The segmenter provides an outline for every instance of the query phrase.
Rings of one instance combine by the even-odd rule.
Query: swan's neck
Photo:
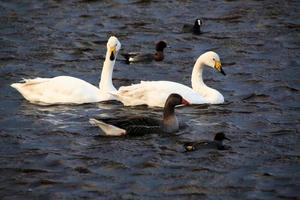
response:
[[[193,69],[191,81],[193,90],[200,94],[200,95],[204,97],[206,96],[208,92],[211,92],[212,88],[208,87],[203,81],[202,75],[203,73],[203,69],[205,66],[205,65],[201,59],[198,59],[195,64]]]
[[[107,51],[105,60],[103,66],[102,72],[101,75],[101,79],[99,85],[100,90],[103,91],[116,91],[116,89],[113,85],[112,80],[112,75],[115,62],[115,60],[111,61],[110,58],[110,53],[111,52]]]
[[[179,128],[179,124],[177,118],[175,114],[175,109],[173,106],[172,108],[166,105],[164,108],[163,116],[162,127],[163,131],[168,133],[177,131]]]

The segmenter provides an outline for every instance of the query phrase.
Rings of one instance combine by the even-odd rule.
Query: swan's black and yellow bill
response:
[[[226,75],[226,74],[222,68],[222,65],[220,61],[216,61],[215,59],[215,63],[214,68],[218,71],[224,75]]]
[[[112,62],[115,58],[116,54],[116,47],[111,47],[110,50],[110,59]]]

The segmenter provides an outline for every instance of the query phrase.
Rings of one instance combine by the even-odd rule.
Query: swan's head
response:
[[[115,60],[116,56],[121,48],[121,44],[118,39],[114,36],[111,36],[108,41],[107,44],[107,50],[109,51],[110,55],[110,59],[111,61]]]
[[[218,54],[212,51],[208,51],[210,52],[207,52],[201,55],[198,59],[201,59],[204,63],[204,64],[213,68],[216,69],[216,70],[224,75],[226,75],[222,68],[222,65],[219,57]]]

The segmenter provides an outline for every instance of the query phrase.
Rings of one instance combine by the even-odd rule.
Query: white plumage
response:
[[[10,86],[16,89],[22,94],[25,99],[34,104],[44,105],[65,104],[78,104],[91,103],[103,101],[113,100],[117,99],[109,92],[114,92],[116,90],[112,83],[112,73],[116,58],[117,54],[121,47],[120,43],[116,37],[113,36],[108,39],[107,45],[107,51],[105,60],[103,66],[99,88],[83,80],[74,77],[68,76],[60,76],[52,78],[46,78],[24,79],[24,83],[15,83]]]
[[[206,103],[205,99],[198,94],[190,88],[184,85],[175,82],[167,81],[141,81],[141,84],[134,84],[130,86],[122,86],[117,92],[113,92],[124,105],[127,106],[143,105],[143,104],[147,105],[151,107],[164,107],[165,102],[167,98],[170,94],[175,93],[179,94],[185,98],[189,102],[195,104],[201,104]]]
[[[224,98],[222,94],[216,90],[205,85],[203,81],[202,76],[203,67],[209,66],[214,68],[225,75],[224,71],[222,69],[220,60],[218,55],[214,52],[206,52],[199,57],[196,62],[193,69],[192,76],[192,88],[189,87],[182,84],[170,81],[142,81],[138,84],[134,84],[130,86],[124,86],[120,87],[118,91],[114,92],[114,91],[110,92],[114,95],[126,106],[130,106],[141,105],[145,104],[151,107],[163,107],[166,100],[168,96],[172,93],[176,93],[181,95],[181,96],[192,104],[201,104],[205,103],[216,104],[220,104],[224,102]]]

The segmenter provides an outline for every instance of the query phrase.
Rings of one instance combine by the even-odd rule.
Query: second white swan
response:
[[[217,53],[210,51],[199,56],[194,66],[191,80],[192,84],[192,88],[176,82],[168,81],[142,81],[138,84],[134,84],[130,86],[121,86],[117,92],[110,92],[113,94],[126,106],[147,105],[151,107],[163,107],[165,102],[167,98],[171,93],[175,93],[179,94],[191,104],[202,104],[206,103],[213,104],[220,104],[224,103],[224,98],[222,94],[218,91],[214,89],[207,86],[203,81],[202,77],[203,67],[208,66],[214,68],[225,76],[225,72],[223,71],[220,59]]]

